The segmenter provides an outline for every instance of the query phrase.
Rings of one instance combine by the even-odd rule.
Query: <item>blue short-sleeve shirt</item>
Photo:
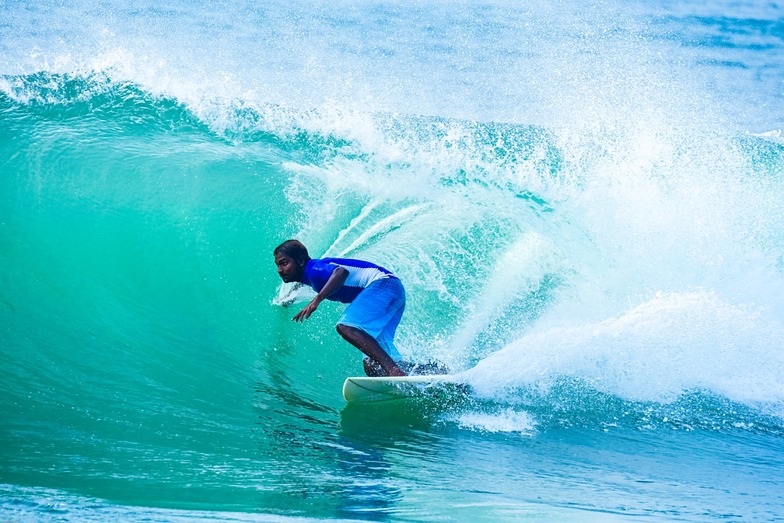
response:
[[[303,283],[309,285],[317,292],[321,291],[326,284],[333,271],[338,267],[343,267],[349,271],[349,275],[343,286],[326,299],[347,303],[352,303],[362,290],[377,280],[388,278],[396,278],[392,272],[382,267],[366,261],[344,258],[310,259],[306,264],[303,277]]]

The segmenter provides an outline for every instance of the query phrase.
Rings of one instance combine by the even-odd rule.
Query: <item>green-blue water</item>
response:
[[[781,6],[734,2],[660,3],[424,4],[227,4],[11,3],[0,6],[0,511],[0,519],[13,521],[360,520],[431,521],[779,521],[784,519],[784,148],[782,140]],[[408,289],[408,306],[396,344],[414,362],[438,357],[473,387],[474,396],[458,403],[409,402],[375,407],[347,407],[339,392],[345,376],[361,373],[361,357],[333,329],[343,305],[326,302],[304,326],[290,321],[307,294],[281,286],[270,251],[289,236],[303,240],[314,254],[359,256],[396,270]]]

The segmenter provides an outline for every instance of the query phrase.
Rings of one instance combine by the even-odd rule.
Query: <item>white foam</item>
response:
[[[516,411],[510,408],[494,413],[466,412],[457,415],[452,421],[456,423],[463,428],[485,432],[496,433],[516,433],[523,436],[531,436],[535,434],[537,424],[531,415],[524,411]]]
[[[784,401],[784,357],[779,349],[784,343],[784,326],[764,310],[727,304],[714,292],[661,293],[620,315],[596,323],[570,324],[561,316],[562,326],[540,327],[537,331],[524,336],[481,362],[465,374],[479,394],[494,397],[509,388],[528,386],[560,376],[576,377],[598,389],[631,400],[654,401],[670,401],[686,390],[706,389],[734,400],[753,403]]]

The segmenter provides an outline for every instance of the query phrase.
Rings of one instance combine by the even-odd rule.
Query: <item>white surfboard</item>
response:
[[[348,377],[345,381],[343,387],[343,396],[348,403],[369,403],[390,401],[423,396],[437,396],[441,394],[451,394],[455,393],[466,394],[468,389],[466,385],[455,381],[455,375],[420,375],[396,377]]]

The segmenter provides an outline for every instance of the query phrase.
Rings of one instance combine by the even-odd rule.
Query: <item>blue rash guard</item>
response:
[[[344,303],[352,303],[359,293],[375,281],[386,278],[396,278],[390,271],[382,267],[366,261],[341,258],[310,259],[306,264],[302,282],[310,286],[318,293],[326,284],[333,271],[339,266],[343,267],[349,271],[349,275],[342,287],[330,295],[327,299]]]

